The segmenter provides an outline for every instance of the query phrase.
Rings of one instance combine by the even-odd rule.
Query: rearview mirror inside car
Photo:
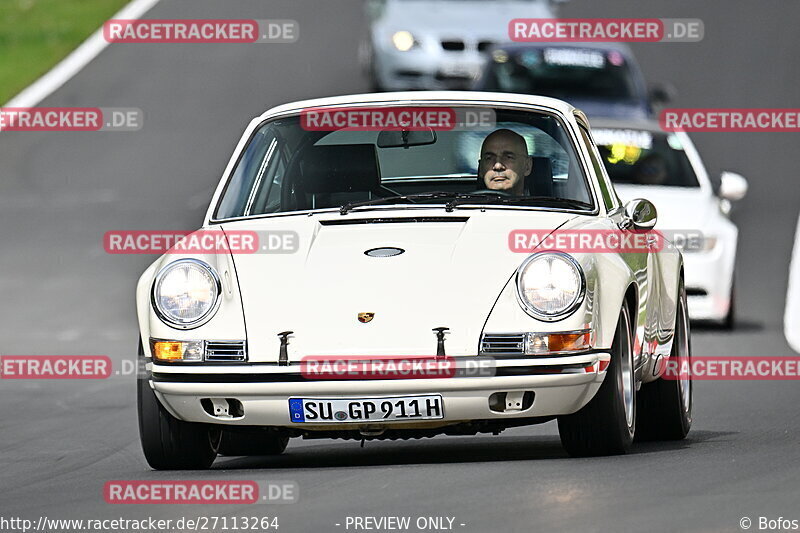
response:
[[[416,131],[407,130],[395,131],[385,130],[380,132],[377,139],[377,146],[380,148],[391,148],[400,147],[407,148],[411,146],[417,146],[434,144],[436,141],[436,132],[432,129]]]

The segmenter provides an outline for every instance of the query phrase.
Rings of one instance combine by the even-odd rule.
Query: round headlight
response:
[[[518,269],[516,281],[519,300],[526,312],[536,318],[544,320],[554,320],[570,313],[581,303],[585,290],[585,286],[583,272],[578,264],[571,256],[562,253],[547,252],[534,255],[525,260]]]
[[[218,276],[210,265],[195,259],[182,259],[171,263],[162,269],[155,278],[152,294],[153,305],[159,317],[168,325],[182,329],[197,327],[212,316],[219,303],[220,283]]]
[[[392,36],[392,42],[396,49],[404,52],[409,50],[415,45],[415,40],[413,36],[410,32],[404,30],[395,32]]]

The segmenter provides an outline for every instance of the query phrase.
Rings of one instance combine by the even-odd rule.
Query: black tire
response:
[[[254,428],[249,429],[223,430],[219,450],[219,454],[227,456],[266,456],[282,454],[288,445],[289,437],[273,429],[267,428]]]
[[[635,381],[633,366],[632,331],[629,308],[625,307],[621,310],[611,352],[611,359],[606,376],[600,388],[590,402],[579,411],[574,414],[558,417],[559,432],[562,444],[569,455],[579,457],[624,454],[630,449],[636,430],[636,404]],[[624,381],[627,376],[628,388],[627,394],[631,405],[630,423],[626,414]],[[626,374],[623,370],[624,366],[629,370]]]
[[[137,381],[137,399],[140,439],[145,458],[152,468],[159,470],[208,469],[215,460],[219,443],[219,431],[204,424],[184,422],[173,417],[160,403],[145,376],[138,376]],[[139,354],[144,355],[140,341]]]
[[[637,424],[637,440],[680,440],[686,437],[690,429],[692,421],[693,391],[691,376],[691,340],[685,289],[681,286],[674,339],[670,359],[675,366],[670,379],[661,377],[655,381],[642,385],[639,395],[639,408]],[[686,378],[682,383],[680,379],[683,372]]]

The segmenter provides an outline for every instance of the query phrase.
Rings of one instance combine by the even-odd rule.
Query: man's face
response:
[[[483,179],[487,189],[504,191],[517,195],[524,195],[524,177],[530,173],[532,165],[524,139],[511,132],[500,131],[491,134],[485,139],[481,149],[478,172]]]

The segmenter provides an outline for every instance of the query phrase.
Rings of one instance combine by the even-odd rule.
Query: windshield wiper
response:
[[[339,213],[343,215],[356,207],[404,201],[411,202],[434,199],[452,198],[445,206],[446,212],[452,212],[458,205],[474,204],[478,203],[511,205],[525,203],[585,210],[592,208],[591,204],[581,201],[563,198],[532,196],[505,196],[499,193],[463,193],[442,191],[402,195],[397,195],[356,202],[352,202],[342,205]]]
[[[457,206],[461,205],[479,203],[503,204],[507,205],[522,204],[543,205],[547,206],[564,207],[583,210],[591,209],[591,204],[576,200],[564,198],[537,196],[512,196],[492,195],[487,193],[485,194],[476,194],[458,195],[445,205],[446,212],[452,212]]]
[[[432,192],[402,195],[397,195],[356,202],[350,202],[340,207],[340,214],[344,215],[352,209],[357,207],[404,201],[413,202],[419,200],[446,198],[454,197],[459,195],[459,193],[443,191],[436,191]]]

